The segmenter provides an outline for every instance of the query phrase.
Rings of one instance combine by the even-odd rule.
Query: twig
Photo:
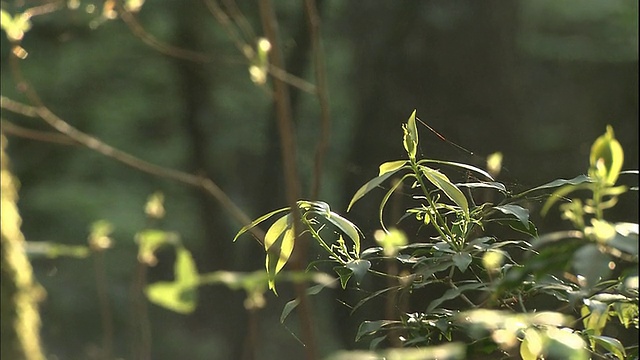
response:
[[[19,103],[0,95],[0,108],[23,110],[22,114],[29,116],[34,113],[52,127],[76,142],[107,157],[111,158],[131,167],[146,173],[180,182],[203,189],[207,193],[215,198],[232,217],[242,225],[250,224],[252,220],[210,179],[204,177],[157,165],[141,159],[111,146],[92,136],[78,130],[49,110],[43,103],[38,94],[31,86],[22,75],[18,63],[19,59],[12,55],[10,59],[13,75],[20,89],[26,94],[29,100],[34,106]],[[264,231],[254,226],[250,231],[258,241],[262,244],[264,237]]]
[[[212,61],[211,57],[196,51],[184,49],[159,41],[155,36],[146,31],[133,14],[129,11],[118,1],[116,1],[118,13],[122,19],[132,32],[135,35],[141,39],[145,43],[159,52],[163,54],[182,59],[202,63],[204,63]]]
[[[1,124],[4,133],[10,135],[43,142],[48,142],[63,145],[77,145],[78,143],[65,136],[58,133],[34,130],[16,125],[9,121],[2,119]]]

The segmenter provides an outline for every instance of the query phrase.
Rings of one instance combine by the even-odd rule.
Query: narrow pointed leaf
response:
[[[593,182],[593,181],[589,176],[585,175],[579,175],[572,179],[557,179],[548,183],[541,185],[525,191],[517,195],[520,196],[532,192],[544,189],[553,188],[559,187],[565,185],[576,185]]]
[[[504,184],[497,182],[471,182],[467,183],[458,183],[454,184],[458,187],[477,188],[490,188],[495,189],[503,193],[507,193],[508,192]]]
[[[420,167],[427,179],[434,185],[441,190],[444,194],[464,211],[466,217],[469,218],[469,207],[468,202],[466,198],[460,189],[455,186],[447,177],[447,176],[436,170],[425,166]]]
[[[385,207],[388,200],[395,191],[403,182],[407,177],[413,176],[413,174],[406,174],[389,189],[381,201],[379,207],[379,221],[383,229],[383,230],[388,231],[388,230],[384,224],[383,217],[383,212]]]
[[[372,179],[366,183],[360,188],[356,192],[351,200],[347,210],[348,212],[356,202],[370,191],[375,188],[376,188],[387,179],[395,173],[393,172],[389,172],[382,175],[376,177]]]
[[[514,216],[523,224],[525,228],[529,229],[529,210],[521,206],[512,204],[506,204],[508,205],[496,206],[495,205],[494,209],[498,210],[505,214],[509,214]]]
[[[406,165],[408,161],[404,160],[398,160],[400,161],[396,161],[386,162],[380,165],[379,170],[379,176],[383,175],[390,172],[394,173],[401,169],[404,165]]]
[[[419,164],[426,163],[435,163],[457,167],[472,171],[483,176],[492,181],[496,180],[486,171],[478,167],[471,165],[463,163],[454,162],[442,160],[427,159],[423,159],[418,162]]]
[[[247,231],[256,226],[260,223],[264,221],[274,215],[282,212],[289,211],[290,207],[286,207],[281,209],[275,210],[264,215],[251,222],[251,223],[243,227],[236,235],[233,240],[234,243],[242,234],[243,234]]]
[[[329,217],[325,218],[334,225],[344,233],[350,238],[351,238],[354,244],[354,252],[357,257],[360,253],[360,230],[350,221],[335,212],[331,212]]]
[[[299,299],[293,299],[285,304],[281,313],[280,318],[280,323],[283,324],[286,319],[291,312],[299,305],[300,301]]]
[[[594,340],[596,344],[600,345],[607,350],[617,357],[618,359],[623,360],[626,358],[626,354],[625,349],[621,342],[617,339],[605,336],[590,336],[589,339]]]

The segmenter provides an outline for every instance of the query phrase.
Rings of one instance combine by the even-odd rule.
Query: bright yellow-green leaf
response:
[[[275,277],[288,261],[293,250],[295,239],[295,235],[291,213],[280,218],[270,227],[265,236],[264,244],[266,252],[265,265],[269,281],[269,288],[277,294],[275,287]]]
[[[185,287],[178,283],[174,282],[158,282],[147,286],[145,289],[145,293],[150,301],[158,305],[179,313],[186,314],[192,313],[195,309],[197,292],[195,287]]]
[[[467,219],[470,217],[469,212],[469,207],[468,202],[462,191],[449,180],[447,176],[436,170],[425,166],[421,166],[421,169],[426,178],[434,185],[440,189],[446,196],[462,209]]]
[[[396,161],[386,162],[380,165],[379,170],[379,176],[383,175],[390,172],[394,172],[398,170],[404,166],[407,162],[406,160],[398,160],[400,161]]]
[[[176,261],[174,267],[174,271],[175,281],[181,284],[186,287],[196,286],[199,282],[199,277],[197,269],[193,258],[189,250],[181,246],[177,248],[177,256]]]
[[[272,211],[258,218],[242,228],[236,235],[233,240],[234,242],[243,234],[252,228],[274,215],[280,213],[291,210],[289,209],[291,208],[287,207],[286,208],[282,208],[277,210]]]
[[[418,133],[416,123],[416,110],[414,110],[408,120],[406,125],[403,124],[403,131],[404,135],[403,140],[403,144],[407,153],[411,159],[415,159],[417,151],[418,141]]]
[[[520,347],[520,354],[523,360],[536,360],[540,354],[542,354],[544,347],[545,340],[543,336],[536,329],[531,327],[525,330],[524,334],[524,338]]]
[[[614,185],[620,173],[623,164],[624,158],[623,150],[620,144],[615,138],[613,128],[608,124],[605,134],[596,139],[592,146],[590,156],[590,169],[589,173],[591,177],[601,180],[608,185]]]

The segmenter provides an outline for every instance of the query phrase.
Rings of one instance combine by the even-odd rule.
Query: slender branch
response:
[[[316,94],[320,108],[321,118],[321,127],[320,136],[316,148],[315,156],[314,173],[311,194],[311,199],[317,199],[320,192],[324,159],[328,148],[331,126],[328,89],[326,78],[325,60],[324,51],[321,41],[320,34],[320,18],[317,11],[317,5],[315,0],[305,0],[305,8],[308,19],[313,55],[314,53],[314,67],[317,86]]]
[[[48,142],[63,145],[77,145],[77,143],[66,136],[57,133],[45,131],[40,131],[27,128],[16,125],[9,121],[2,119],[1,124],[4,133],[10,135],[43,142]]]
[[[9,61],[12,66],[12,73],[18,84],[18,88],[24,92],[29,100],[34,106],[19,103],[0,95],[0,108],[22,109],[25,115],[34,113],[52,127],[76,142],[107,157],[111,158],[138,170],[157,176],[166,178],[200,188],[215,198],[232,217],[242,225],[250,224],[251,220],[228,196],[218,185],[208,178],[173,169],[160,166],[141,159],[107,144],[97,138],[80,131],[59,117],[48,109],[41,100],[38,94],[22,75],[17,56],[12,56]],[[261,244],[264,238],[264,231],[255,227],[250,231]]]
[[[182,59],[202,63],[210,62],[212,61],[211,57],[196,51],[181,48],[167,44],[159,40],[153,35],[146,31],[133,14],[128,10],[118,1],[116,1],[117,10],[122,19],[134,35],[138,37],[146,44],[163,54]]]

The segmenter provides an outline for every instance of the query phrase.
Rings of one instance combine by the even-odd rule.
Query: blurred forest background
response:
[[[447,138],[474,153],[463,152],[421,126],[421,150],[425,156],[483,165],[486,155],[499,150],[505,155],[501,179],[515,191],[587,172],[590,145],[611,123],[626,154],[624,169],[638,169],[638,2],[634,0],[530,1],[423,0],[348,1],[316,0],[323,57],[318,58],[303,1],[273,1],[278,27],[278,50],[283,54],[285,71],[301,80],[289,87],[302,197],[313,197],[315,152],[321,138],[324,115],[331,121],[318,197],[359,225],[366,236],[364,247],[373,246],[371,233],[377,229],[376,196],[365,198],[347,215],[346,205],[357,188],[376,174],[379,163],[402,158],[401,125],[415,108],[419,117]],[[158,165],[211,178],[250,219],[287,205],[279,136],[270,80],[261,85],[252,81],[249,71],[251,63],[240,51],[229,30],[255,49],[257,37],[264,36],[258,1],[147,1],[134,13],[112,18],[121,5],[112,1],[2,1],[2,8],[12,15],[42,5],[52,10],[31,18],[32,26],[20,44],[29,54],[19,62],[22,73],[51,111],[77,128],[121,150]],[[221,286],[203,287],[195,313],[182,315],[148,304],[150,336],[140,341],[132,292],[137,267],[135,233],[151,226],[178,233],[186,247],[193,252],[199,271],[255,271],[264,267],[263,249],[249,237],[231,242],[242,225],[216,199],[201,189],[135,169],[81,146],[33,140],[26,129],[51,132],[46,123],[2,109],[2,124],[14,173],[21,183],[19,204],[26,240],[86,246],[91,224],[102,219],[114,225],[112,248],[88,258],[32,256],[35,275],[48,294],[41,304],[43,342],[49,359],[100,359],[105,356],[104,310],[108,308],[113,358],[133,359],[141,342],[150,345],[150,359],[251,359],[253,351],[247,351],[248,326],[257,326],[256,359],[300,359],[306,356],[295,312],[283,327],[278,321],[283,305],[295,296],[290,284],[279,285],[280,297],[265,293],[266,305],[251,317],[243,305],[246,293]],[[311,298],[314,333],[321,357],[339,349],[367,346],[353,342],[356,326],[363,320],[384,318],[373,303],[350,316],[346,304],[357,302],[357,293],[335,289]],[[2,34],[2,96],[28,104],[11,69],[11,43]],[[158,253],[159,264],[148,269],[148,282],[171,279],[175,252],[169,248]],[[151,223],[143,210],[149,194],[162,192],[167,214],[159,223]],[[637,221],[637,194],[616,210],[617,221]],[[314,91],[320,88],[314,67],[324,63],[328,106],[322,107]],[[549,230],[564,227],[555,213],[541,220]],[[311,246],[309,260],[316,259]]]

